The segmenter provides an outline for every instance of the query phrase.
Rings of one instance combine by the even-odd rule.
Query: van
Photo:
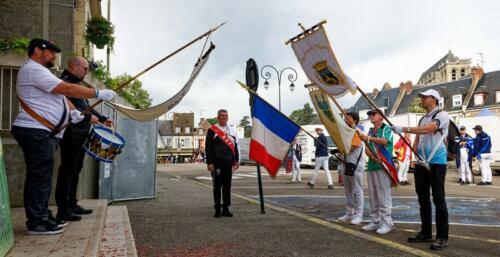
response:
[[[315,133],[315,128],[322,128],[327,140],[329,150],[335,152],[337,149],[328,132],[322,124],[316,125],[306,125],[302,126],[302,130],[298,133],[297,138],[297,142],[301,145],[302,149],[302,157],[301,166],[310,167],[314,167],[315,163],[315,146],[314,142],[315,140],[308,135],[303,131],[304,130],[317,137],[316,131]],[[337,159],[330,154],[329,163],[329,169],[337,169]]]

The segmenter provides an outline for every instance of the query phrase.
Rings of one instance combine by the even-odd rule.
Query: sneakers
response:
[[[408,237],[407,242],[412,243],[430,242],[432,241],[432,236],[426,236],[420,232],[415,236],[413,237]]]
[[[345,215],[338,218],[338,221],[343,222],[348,222],[351,218],[351,216],[347,214],[345,214]]]
[[[376,232],[376,233],[381,235],[384,234],[385,234],[391,231],[392,230],[390,226],[386,225],[383,225],[377,229]]]
[[[227,217],[233,217],[233,214],[228,210],[230,209],[224,208],[222,211],[221,215]]]
[[[332,190],[334,190],[334,186],[332,185],[328,185],[327,189]]]
[[[357,225],[361,224],[362,220],[363,220],[362,217],[357,216],[353,218],[350,223],[353,225]]]
[[[76,205],[76,207],[72,208],[73,213],[77,215],[83,215],[90,214],[94,211],[91,209],[86,209],[80,206],[81,205]]]
[[[379,229],[380,225],[372,222],[370,222],[370,223],[362,227],[363,230],[367,231],[371,231]]]
[[[435,250],[441,250],[447,247],[448,245],[448,240],[446,239],[438,238],[431,244],[430,249]]]
[[[58,227],[58,225],[53,222],[49,221],[41,221],[36,224],[31,226],[27,226],[27,233],[30,235],[53,235],[62,233],[64,231],[62,227]]]
[[[467,183],[463,181],[462,181],[458,184],[461,185],[465,185]]]
[[[308,187],[312,189],[314,188],[314,184],[312,182],[308,181],[307,184]]]
[[[49,208],[48,213],[48,220],[56,225],[61,228],[66,227],[68,224],[66,220],[57,218],[52,215],[52,212]]]
[[[488,185],[492,185],[492,184],[491,180],[490,182],[484,182]]]
[[[483,186],[484,185],[488,185],[488,182],[484,182],[480,181],[482,182],[477,183],[477,185]]]

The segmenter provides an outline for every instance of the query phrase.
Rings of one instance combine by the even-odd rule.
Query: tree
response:
[[[239,126],[243,127],[244,129],[244,137],[246,138],[250,138],[251,136],[252,127],[250,125],[250,117],[246,115],[240,120]]]
[[[310,124],[316,120],[317,120],[317,116],[314,112],[314,111],[309,104],[310,103],[306,103],[302,109],[294,110],[290,116],[290,119],[299,125],[306,125]]]
[[[408,108],[407,111],[411,113],[425,113],[426,111],[421,104],[421,101],[419,97],[415,98],[414,98],[412,102]]]
[[[217,124],[218,121],[216,117],[212,118],[207,118],[207,120],[211,126],[212,125]]]

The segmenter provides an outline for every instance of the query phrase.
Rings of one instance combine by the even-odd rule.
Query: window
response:
[[[460,94],[456,95],[453,95],[453,107],[460,107],[462,104],[462,95]]]
[[[180,142],[180,147],[184,147],[185,143],[184,139],[181,139]]]
[[[166,141],[167,148],[168,147],[172,147],[172,139],[171,138],[167,138]]]
[[[451,73],[452,77],[452,80],[456,80],[456,71],[454,68],[452,71],[452,75]]]
[[[190,141],[189,137],[188,139],[185,139],[185,145],[187,148],[191,147]]]
[[[500,91],[496,91],[496,97],[495,95],[496,103],[500,103]]]
[[[484,95],[481,93],[477,94],[475,94],[474,97],[474,105],[476,106],[480,106],[484,104]]]
[[[201,128],[199,128],[198,131],[200,135],[203,135],[203,129]]]
[[[443,109],[444,105],[444,99],[445,98],[441,97],[438,102],[438,108]]]
[[[180,127],[175,127],[175,133],[178,134],[180,133]]]
[[[384,99],[383,106],[385,107],[389,107],[390,101],[391,100],[387,97],[385,98]]]
[[[465,70],[463,67],[461,70],[461,77],[464,77],[465,75]]]
[[[188,134],[190,133],[190,127],[185,127],[185,133]]]

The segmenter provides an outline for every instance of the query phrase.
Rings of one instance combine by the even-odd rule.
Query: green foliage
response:
[[[212,118],[207,118],[207,122],[208,121],[210,125],[213,125],[217,123],[218,121],[216,117]]]
[[[250,125],[250,117],[245,115],[245,117],[244,115],[240,121],[239,126],[243,127],[244,129],[244,137],[246,138],[250,138],[251,136],[252,127],[248,125]]]
[[[121,96],[136,108],[141,109],[151,106],[152,101],[149,97],[149,93],[142,88],[142,82],[138,80],[134,80],[126,86],[117,92]],[[92,70],[95,77],[103,82],[107,88],[115,90],[123,83],[129,80],[131,76],[125,73],[125,74],[114,77],[114,78],[110,75],[102,61],[98,61],[97,64],[97,68]]]
[[[2,39],[0,39],[0,52],[6,53],[11,51],[22,54],[27,52],[30,40],[31,39],[21,37],[20,38],[16,38],[12,40]]]
[[[314,111],[309,104],[310,103],[306,103],[302,109],[294,110],[290,116],[290,119],[299,125],[305,125],[312,124],[316,119],[317,121],[317,116],[314,112]]]
[[[103,17],[95,17],[87,21],[87,27],[85,33],[85,38],[87,42],[92,42],[97,48],[102,49],[106,44],[113,50],[114,40],[115,40],[114,33],[114,25]]]
[[[415,97],[412,102],[408,108],[407,112],[414,113],[425,113],[426,111],[421,104],[421,101],[419,97]]]

